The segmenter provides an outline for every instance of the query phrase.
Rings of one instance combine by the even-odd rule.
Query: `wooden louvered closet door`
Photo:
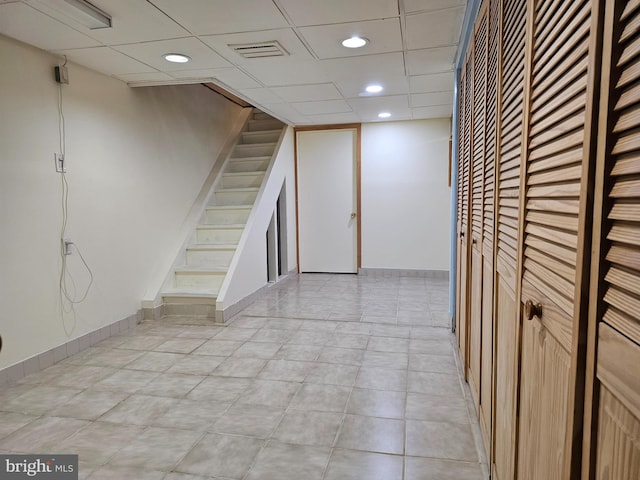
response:
[[[472,154],[471,158],[472,166],[471,193],[471,244],[469,276],[471,289],[470,294],[469,317],[470,326],[469,341],[469,365],[468,381],[477,411],[479,411],[481,378],[482,316],[482,255],[483,219],[484,167],[486,139],[487,49],[488,23],[488,10],[486,0],[481,7],[475,30],[473,52],[473,71],[474,75],[473,102]]]
[[[594,155],[590,147],[594,128],[594,107],[595,69],[599,64],[597,31],[593,24],[597,17],[598,2],[573,0],[536,0],[530,3],[530,71],[527,79],[528,105],[525,169],[522,184],[523,243],[521,300],[524,310],[521,341],[520,414],[517,477],[523,479],[537,480],[570,479],[579,461],[580,427],[582,422],[581,361],[580,341],[586,328],[584,275],[589,273],[590,232],[584,227],[590,215],[590,199],[585,193],[589,185]]]
[[[600,124],[600,130],[607,133],[598,152],[598,177],[603,179],[596,194],[596,213],[593,226],[601,231],[599,247],[600,261],[591,283],[600,289],[590,311],[590,318],[597,329],[597,359],[596,364],[597,384],[594,409],[597,420],[597,433],[595,447],[591,459],[595,461],[595,478],[633,480],[640,478],[640,24],[640,1],[616,1],[607,9],[603,59],[603,97],[608,103],[605,120]]]
[[[473,65],[472,60],[473,52],[471,49],[461,75],[460,102],[459,116],[460,132],[458,175],[458,208],[457,277],[457,293],[456,326],[460,357],[466,377],[468,361],[468,336],[469,332],[468,303],[469,288],[467,275],[469,263],[468,258],[468,249],[470,226],[469,218],[470,202],[471,157],[472,147],[471,135],[473,112]]]
[[[522,160],[522,132],[525,72],[525,52],[527,4],[520,0],[503,0],[500,13],[500,65],[499,90],[498,153],[496,191],[496,230],[495,299],[496,304],[495,321],[495,404],[498,411],[495,416],[492,462],[492,478],[499,480],[510,480],[515,478],[516,435],[517,431],[517,405],[519,342],[519,304],[517,294],[518,232],[519,218],[520,176]]]

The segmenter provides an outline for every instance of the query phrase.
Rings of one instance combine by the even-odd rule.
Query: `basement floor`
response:
[[[434,278],[367,275],[303,274],[283,281],[268,290],[267,294],[223,327],[198,318],[172,317],[142,323],[124,334],[115,336],[2,390],[0,394],[0,453],[79,453],[81,479],[191,480],[206,479],[286,480],[480,480],[487,477],[487,466],[467,385],[461,377],[448,318],[448,281]]]

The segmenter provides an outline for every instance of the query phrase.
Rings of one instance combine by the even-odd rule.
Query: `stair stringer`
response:
[[[219,182],[221,174],[242,134],[246,130],[253,113],[253,108],[243,108],[234,120],[231,132],[219,153],[192,206],[179,229],[173,251],[177,252],[174,256],[172,261],[166,261],[160,264],[143,298],[142,303],[143,310],[150,310],[162,305],[162,295],[167,286],[172,284],[175,270],[178,266],[184,264],[188,245],[192,244],[195,233],[195,228],[203,217]]]
[[[247,301],[268,285],[266,263],[266,232],[276,207],[276,203],[281,191],[283,183],[287,181],[287,198],[289,199],[287,209],[291,208],[295,209],[295,177],[293,128],[285,125],[265,174],[265,178],[259,191],[225,278],[218,293],[216,304],[216,322],[225,322],[242,308]],[[291,242],[290,248],[294,248],[295,242]],[[288,227],[294,229],[293,223]],[[294,217],[296,212],[290,212]]]

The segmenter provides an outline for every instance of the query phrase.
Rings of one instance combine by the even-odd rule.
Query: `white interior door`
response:
[[[357,273],[357,229],[356,158],[357,133],[355,129],[341,129],[337,130],[297,131],[298,173],[299,250],[301,272]]]

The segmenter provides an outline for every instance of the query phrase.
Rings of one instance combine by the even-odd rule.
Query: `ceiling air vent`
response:
[[[283,56],[289,56],[288,52],[279,44],[279,42],[274,40],[265,42],[245,44],[237,44],[229,45],[234,51],[244,58],[252,59],[253,58],[259,58]]]

